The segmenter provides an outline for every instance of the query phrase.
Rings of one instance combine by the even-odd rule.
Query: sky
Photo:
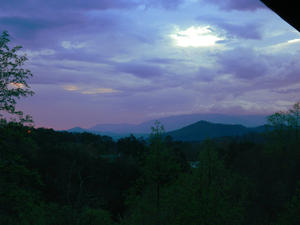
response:
[[[66,129],[76,126],[86,128],[103,123],[139,123],[147,120],[174,115],[198,113],[214,113],[238,115],[243,114],[271,114],[279,110],[285,110],[300,100],[300,63],[300,34],[292,27],[258,0],[50,0],[1,0],[0,17],[0,31],[7,30],[11,36],[11,46],[23,45],[21,54],[26,54],[28,58],[25,67],[31,70],[34,76],[29,81],[31,88],[35,91],[35,95],[19,101],[16,107],[33,116],[36,126],[49,127],[56,129]]]

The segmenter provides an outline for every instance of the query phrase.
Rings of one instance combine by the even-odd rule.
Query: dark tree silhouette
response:
[[[16,46],[12,48],[9,47],[10,37],[7,31],[4,31],[0,37],[0,117],[2,117],[1,112],[5,112],[11,114],[19,116],[20,121],[31,121],[31,117],[27,115],[24,117],[22,111],[17,111],[15,107],[17,98],[24,97],[33,95],[34,93],[30,88],[27,81],[32,75],[31,71],[23,68],[24,64],[27,59],[26,55],[21,55],[17,53],[23,46]]]

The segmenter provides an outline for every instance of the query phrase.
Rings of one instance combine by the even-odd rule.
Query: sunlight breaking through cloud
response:
[[[202,27],[198,27],[192,26],[185,30],[181,30],[177,27],[175,31],[176,32],[170,35],[170,36],[175,42],[177,46],[182,47],[207,47],[216,45],[217,41],[224,40],[224,39],[219,37],[215,34],[212,31],[209,26]]]
[[[293,43],[297,43],[300,42],[300,39],[293,39],[288,41],[289,44]]]

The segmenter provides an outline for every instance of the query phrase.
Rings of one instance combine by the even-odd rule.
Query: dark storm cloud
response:
[[[227,10],[239,10],[243,11],[244,10],[248,10],[253,11],[260,8],[265,8],[264,4],[262,3],[258,0],[207,0],[208,3],[213,3],[217,5],[222,9]]]
[[[244,79],[249,79],[249,80],[266,75],[267,69],[268,68],[267,63],[265,60],[265,56],[257,53],[250,48],[236,48],[236,49],[223,52],[217,55],[217,62],[222,66],[219,72],[224,73],[232,74],[234,77]]]
[[[127,73],[140,78],[150,79],[154,77],[162,76],[164,73],[163,69],[161,67],[149,65],[142,63],[121,63],[123,64],[119,64],[116,66],[116,70],[119,72]]]

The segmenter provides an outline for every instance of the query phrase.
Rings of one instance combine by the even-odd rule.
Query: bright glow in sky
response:
[[[300,39],[292,39],[294,40],[289,40],[288,43],[295,43],[300,42]]]
[[[177,26],[175,33],[170,35],[170,36],[175,42],[177,46],[184,47],[207,47],[216,45],[217,40],[218,41],[223,40],[223,39],[215,35],[212,31],[209,26],[202,27],[198,27],[192,26],[185,30],[180,30]]]

